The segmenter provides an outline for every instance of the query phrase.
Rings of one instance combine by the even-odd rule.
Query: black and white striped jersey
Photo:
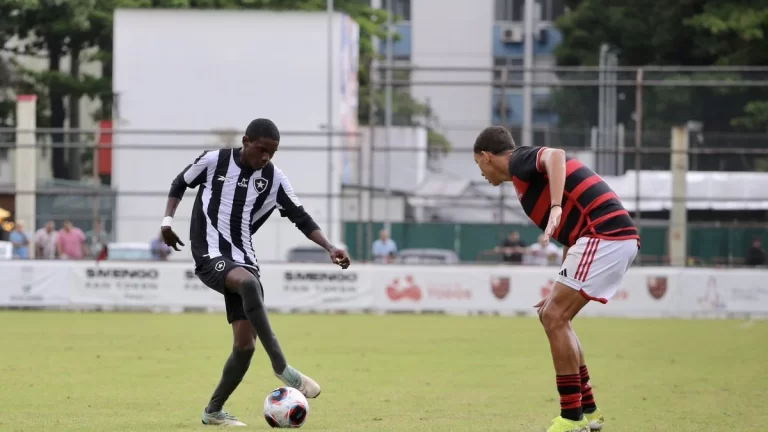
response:
[[[283,216],[287,217],[307,235],[318,228],[303,208],[284,173],[270,161],[263,169],[255,171],[239,162],[241,149],[221,149],[204,152],[173,181],[170,197],[182,198],[185,188],[199,187],[191,216],[190,239],[193,257],[197,263],[223,256],[245,266],[257,267],[257,260],[253,249],[251,237],[264,223],[277,207]]]

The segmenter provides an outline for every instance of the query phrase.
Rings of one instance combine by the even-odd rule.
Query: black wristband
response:
[[[562,206],[559,204],[553,204],[552,206],[551,204],[550,210],[555,207],[560,207],[562,210]]]

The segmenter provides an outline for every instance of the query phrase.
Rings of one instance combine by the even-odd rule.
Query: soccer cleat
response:
[[[289,365],[287,365],[282,375],[275,374],[285,385],[297,389],[307,398],[314,398],[318,397],[321,391],[320,386],[312,379]]]
[[[552,425],[547,430],[547,432],[590,432],[590,426],[585,418],[579,421],[575,421],[566,419],[560,416],[556,418],[552,421]]]
[[[242,427],[247,425],[242,422],[232,415],[225,411],[220,411],[212,413],[208,413],[205,409],[202,415],[202,423],[205,425],[210,425],[229,426]]]
[[[595,412],[589,413],[584,413],[584,416],[588,423],[591,431],[600,431],[603,427],[605,422],[602,413],[598,407]]]

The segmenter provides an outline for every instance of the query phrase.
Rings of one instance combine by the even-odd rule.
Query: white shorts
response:
[[[638,240],[618,240],[614,241],[595,238],[581,237],[569,249],[556,280],[561,283],[580,292],[586,299],[605,303],[615,295],[626,272],[638,253]]]

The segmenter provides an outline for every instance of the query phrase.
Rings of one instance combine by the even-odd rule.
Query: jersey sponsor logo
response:
[[[502,300],[508,295],[511,290],[511,281],[509,277],[496,277],[491,279],[491,290],[494,295],[497,299]]]
[[[239,187],[247,187],[248,185],[248,179],[246,178],[241,178],[237,185]]]
[[[254,179],[253,185],[258,194],[260,194],[266,190],[269,183],[269,181],[268,180],[261,177],[258,177]]]

